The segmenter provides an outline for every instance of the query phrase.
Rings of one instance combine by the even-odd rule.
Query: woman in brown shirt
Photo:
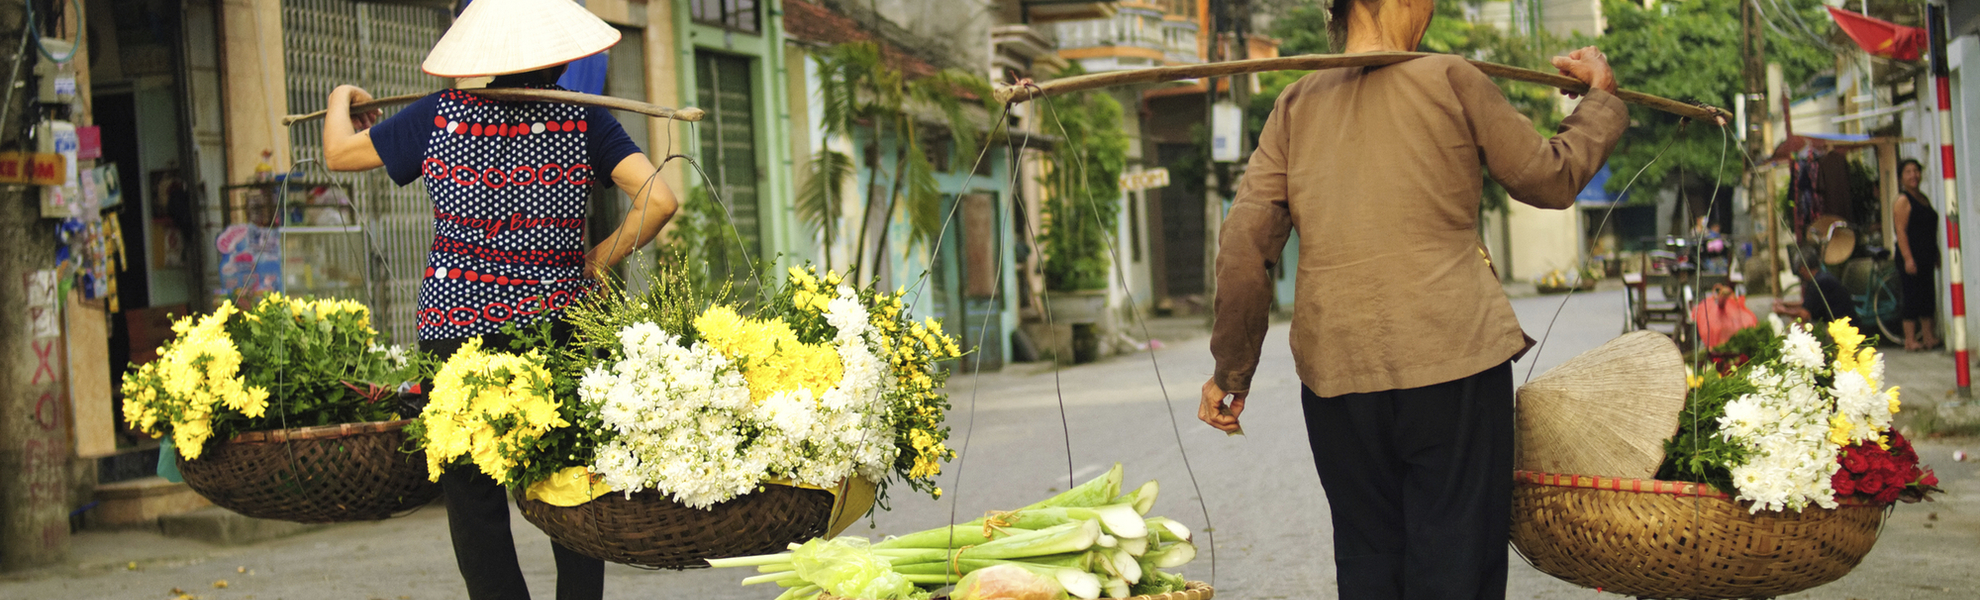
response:
[[[1216,274],[1215,374],[1204,386],[1199,418],[1219,429],[1235,432],[1266,331],[1272,290],[1269,271],[1295,228],[1300,240],[1291,340],[1311,445],[1333,517],[1340,598],[1504,598],[1512,471],[1512,360],[1529,346],[1478,238],[1477,225],[1485,169],[1518,200],[1542,208],[1565,209],[1604,161],[1629,121],[1604,56],[1592,46],[1553,60],[1562,73],[1589,83],[1592,89],[1551,139],[1538,133],[1482,72],[1456,56],[1427,57],[1378,68],[1320,71],[1286,88],[1268,120],[1221,232]],[[1332,27],[1348,53],[1413,50],[1429,24],[1434,0],[1335,0]]]

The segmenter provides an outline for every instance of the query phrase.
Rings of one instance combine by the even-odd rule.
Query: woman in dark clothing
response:
[[[606,109],[559,103],[493,101],[463,90],[444,90],[416,100],[381,122],[375,112],[351,116],[350,105],[372,99],[366,91],[346,84],[331,91],[322,137],[327,166],[335,171],[361,171],[381,167],[398,186],[423,181],[434,210],[434,230],[418,303],[418,329],[422,349],[444,360],[476,336],[490,349],[508,349],[510,339],[499,332],[504,324],[523,326],[548,321],[558,345],[568,340],[572,328],[563,322],[564,309],[590,291],[601,273],[653,239],[678,208],[677,200],[665,185],[652,185],[655,167]],[[616,29],[569,0],[476,0],[458,17],[421,66],[430,75],[458,78],[493,76],[488,86],[552,89],[567,63],[606,50],[621,39]],[[458,465],[441,474],[456,561],[470,600],[526,600],[530,598],[511,533],[508,493],[494,480],[472,466]],[[558,600],[597,600],[603,593],[603,562],[553,543]],[[587,251],[583,232],[587,205],[595,189],[614,184],[634,200],[631,211],[619,228]]]
[[[1940,344],[1933,327],[1936,294],[1935,275],[1939,262],[1938,237],[1939,215],[1919,188],[1923,173],[1922,164],[1914,159],[1905,159],[1899,164],[1902,200],[1893,207],[1894,229],[1902,268],[1899,275],[1902,291],[1900,312],[1906,350],[1936,349]]]

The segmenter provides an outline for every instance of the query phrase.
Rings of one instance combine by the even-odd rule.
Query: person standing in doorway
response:
[[[1901,201],[1893,205],[1893,222],[1901,266],[1899,276],[1902,295],[1900,306],[1905,348],[1912,351],[1936,348],[1941,345],[1933,326],[1936,310],[1936,274],[1939,264],[1939,214],[1919,188],[1923,174],[1922,163],[1908,158],[1900,162],[1899,171]]]
[[[527,325],[549,320],[557,339],[567,341],[571,328],[562,321],[563,310],[588,292],[604,271],[653,239],[678,208],[675,196],[655,179],[656,168],[606,109],[557,103],[494,101],[463,90],[447,90],[418,99],[380,123],[376,111],[352,117],[349,106],[372,99],[364,90],[346,84],[331,92],[323,132],[325,160],[331,170],[358,171],[382,166],[399,186],[422,179],[434,205],[434,234],[419,300],[418,319],[421,348],[444,361],[470,339],[483,337],[485,347],[506,348],[510,340],[498,332],[505,323]],[[618,31],[570,0],[476,0],[460,15],[421,65],[428,74],[457,78],[494,76],[488,87],[553,89],[568,62],[605,51],[620,40]],[[529,599],[511,535],[508,493],[491,478],[471,466],[448,469],[441,477],[457,564],[473,600]],[[559,600],[596,600],[603,594],[603,562],[553,543]],[[613,233],[587,251],[584,245],[585,209],[595,187],[612,182],[634,199],[628,219]]]
[[[1300,241],[1291,341],[1311,449],[1333,518],[1336,576],[1341,600],[1499,600],[1505,597],[1513,474],[1513,392],[1511,361],[1530,347],[1477,235],[1485,169],[1518,200],[1541,208],[1566,209],[1602,165],[1629,122],[1605,56],[1591,46],[1552,60],[1563,73],[1589,84],[1589,91],[1551,139],[1539,133],[1486,75],[1459,56],[1430,56],[1381,67],[1328,70],[1308,75],[1284,90],[1265,125],[1221,232],[1216,267],[1215,375],[1204,384],[1199,418],[1219,430],[1236,432],[1268,326],[1273,286],[1270,273],[1294,229]],[[1433,0],[1333,0],[1331,26],[1348,53],[1413,51],[1431,22]]]

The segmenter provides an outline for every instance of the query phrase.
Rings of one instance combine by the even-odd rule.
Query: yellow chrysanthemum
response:
[[[481,340],[477,337],[463,345],[436,373],[428,405],[420,417],[424,430],[430,480],[437,480],[446,465],[464,456],[499,483],[509,484],[509,471],[520,463],[509,452],[527,446],[553,429],[570,425],[559,414],[560,403],[551,395],[551,378],[536,351],[523,355],[483,352]]]
[[[1843,415],[1837,414],[1829,419],[1831,426],[1829,437],[1830,442],[1839,446],[1845,446],[1851,443],[1851,435],[1856,426],[1852,421]]]
[[[754,402],[761,403],[776,393],[807,389],[816,397],[820,397],[843,377],[843,367],[836,349],[826,344],[802,344],[788,324],[778,319],[764,321],[744,318],[725,306],[713,306],[693,322],[704,343],[741,365]]]

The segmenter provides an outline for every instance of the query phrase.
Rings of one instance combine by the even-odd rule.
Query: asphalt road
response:
[[[1212,369],[1205,338],[1169,344],[1151,360],[1145,353],[1062,370],[1015,367],[1003,373],[959,376],[952,381],[952,445],[967,452],[942,475],[947,493],[941,500],[898,494],[887,510],[847,533],[872,536],[917,531],[1034,501],[1123,462],[1130,484],[1157,478],[1164,487],[1156,512],[1196,526],[1216,547],[1184,570],[1190,578],[1214,581],[1219,597],[1252,600],[1336,598],[1327,508],[1305,441],[1284,325],[1273,328],[1244,420],[1247,436],[1228,437],[1194,421],[1195,394]],[[220,548],[141,532],[85,533],[78,538],[72,565],[0,577],[0,598],[168,598],[174,588],[207,599],[434,599],[466,596],[453,563],[442,510],[436,505],[407,517],[376,523],[343,525],[245,547]],[[1835,599],[1980,598],[1980,478],[1973,462],[1953,463],[1952,450],[1980,451],[1972,440],[1921,441],[1919,449],[1942,476],[1949,493],[1939,503],[1898,507],[1876,548],[1860,568],[1843,580],[1790,598]],[[1561,297],[1518,299],[1514,304],[1530,334],[1547,343],[1515,369],[1516,381],[1615,337],[1621,324],[1621,293],[1600,292],[1573,296],[1548,335],[1545,331]],[[607,598],[771,599],[776,589],[737,587],[736,581],[752,573],[733,571],[654,572],[614,565],[607,570]],[[1509,597],[1549,599],[1616,598],[1560,582],[1513,557]],[[520,554],[537,599],[552,597],[554,574],[546,538],[518,516],[514,520]]]

